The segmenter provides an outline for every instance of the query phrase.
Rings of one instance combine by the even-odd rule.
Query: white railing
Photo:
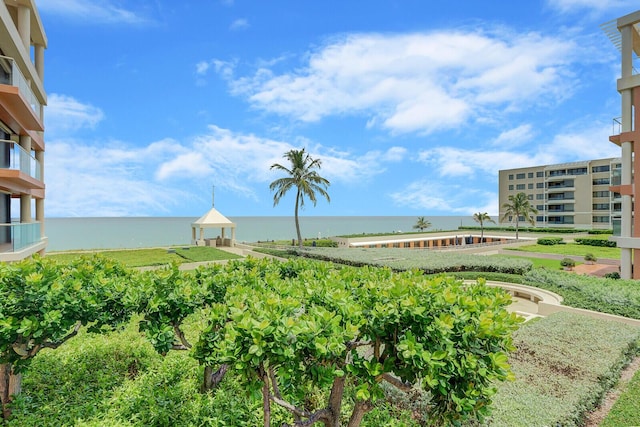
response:
[[[6,84],[14,86],[18,88],[25,98],[38,118],[38,119],[42,120],[41,113],[41,104],[30,87],[30,83],[24,76],[17,65],[14,59],[10,57],[0,55],[0,84]]]
[[[8,140],[0,140],[0,169],[9,169],[18,170],[40,181],[42,180],[41,166],[39,161],[16,142]]]
[[[38,243],[42,240],[41,233],[41,222],[34,222],[32,223],[20,223],[0,224],[0,248],[5,248],[2,252],[15,252]]]

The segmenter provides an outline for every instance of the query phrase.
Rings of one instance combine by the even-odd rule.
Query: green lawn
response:
[[[532,262],[534,268],[539,268],[543,267],[552,270],[558,270],[562,268],[560,264],[560,260],[555,259],[551,259],[532,257],[524,257],[518,256],[519,259],[526,259]],[[575,264],[580,264],[579,262]]]
[[[555,254],[562,255],[583,256],[590,252],[598,258],[620,259],[620,248],[601,247],[568,243],[569,244],[553,245],[540,245],[536,244],[532,245],[522,246],[514,248],[505,248],[506,250],[515,251]]]
[[[616,402],[605,419],[600,425],[602,427],[608,427],[625,426],[640,425],[640,399],[637,397],[640,396],[640,371],[637,371],[631,381],[625,387],[621,396]]]
[[[45,256],[61,262],[69,262],[81,256],[86,255],[98,254],[118,261],[129,267],[135,267],[161,265],[175,262],[179,264],[193,262],[233,259],[240,258],[240,256],[216,248],[208,247],[190,247],[188,249],[182,248],[175,248],[175,253],[171,253],[166,249],[161,248],[139,249],[117,250],[93,251],[51,253]]]

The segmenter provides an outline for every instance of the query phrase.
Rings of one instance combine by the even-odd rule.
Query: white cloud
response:
[[[424,180],[411,183],[401,190],[390,195],[393,202],[399,206],[420,210],[426,210],[447,215],[470,215],[476,212],[488,212],[491,216],[496,214],[499,199],[495,193],[474,189],[469,186],[453,183],[446,183]]]
[[[137,24],[147,22],[147,19],[139,15],[132,11],[117,6],[114,1],[110,0],[38,0],[38,7],[41,11],[77,19],[89,23],[114,23]]]
[[[179,177],[185,179],[211,179],[250,197],[256,197],[251,188],[250,183],[267,183],[276,178],[276,172],[270,170],[271,164],[284,162],[282,155],[288,150],[301,148],[290,143],[260,137],[250,134],[237,133],[215,126],[210,126],[208,134],[199,136],[192,141],[188,147],[181,147],[184,151],[175,157],[162,162],[158,167],[155,174],[157,180],[166,181]],[[406,150],[401,147],[392,147],[384,151],[370,151],[358,156],[347,152],[339,152],[318,146],[306,148],[312,157],[322,160],[320,174],[333,182],[359,183],[385,171],[384,164],[390,162],[398,162],[405,156]]]
[[[102,110],[89,104],[84,104],[72,97],[53,93],[48,98],[48,104],[46,109],[45,120],[47,135],[54,136],[64,133],[68,134],[83,128],[94,128],[104,117]]]
[[[146,169],[160,159],[174,155],[177,147],[175,141],[160,141],[141,148],[134,148],[115,142],[104,144],[87,145],[84,141],[70,140],[54,140],[47,143],[47,161],[46,165],[47,183],[47,199],[46,208],[48,216],[148,216],[171,212],[171,209],[190,196],[187,192],[158,183],[148,176]]]
[[[469,179],[479,175],[491,176],[496,181],[499,169],[524,167],[556,162],[556,157],[549,154],[543,149],[533,154],[508,151],[471,150],[452,147],[438,147],[419,152],[417,160],[429,165],[442,177],[461,177]]]
[[[229,29],[233,31],[246,29],[250,27],[248,20],[243,18],[241,18],[233,21],[230,25]]]
[[[415,132],[428,133],[457,126],[472,118],[483,119],[489,109],[516,110],[523,108],[523,100],[527,100],[527,108],[535,108],[536,103],[555,103],[567,96],[576,82],[571,70],[572,62],[580,56],[580,47],[567,38],[542,36],[535,33],[518,34],[502,31],[487,32],[440,31],[436,32],[392,35],[376,34],[354,34],[331,40],[316,51],[309,54],[305,67],[289,73],[276,75],[268,66],[261,67],[254,75],[235,79],[227,72],[224,77],[229,79],[232,93],[246,97],[254,107],[303,121],[312,122],[331,115],[359,115],[367,117],[369,127],[381,127],[395,133]]]
[[[501,133],[492,144],[496,146],[500,146],[513,147],[520,146],[532,140],[534,136],[534,133],[531,124],[524,124],[515,128],[507,130]]]
[[[547,0],[547,4],[552,8],[557,10],[562,13],[578,12],[587,9],[600,13],[601,12],[610,11],[613,9],[622,9],[635,10],[637,7],[637,2],[634,0]]]

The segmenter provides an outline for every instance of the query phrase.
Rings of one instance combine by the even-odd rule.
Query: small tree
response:
[[[568,270],[570,270],[574,268],[576,264],[575,260],[574,260],[570,258],[566,257],[567,258],[563,258],[560,262],[561,266]]]
[[[586,255],[585,253],[584,259],[587,263],[592,264],[596,262],[597,261],[597,257],[593,254],[591,253],[587,253]]]
[[[481,228],[481,242],[484,242],[484,223],[487,222],[491,222],[495,224],[495,221],[489,216],[487,212],[477,212],[479,213],[474,213],[473,217],[474,221],[478,222],[480,224]]]
[[[296,193],[294,215],[296,229],[300,250],[303,246],[299,222],[299,208],[304,208],[305,196],[316,206],[317,200],[317,193],[324,197],[330,203],[330,197],[326,190],[330,183],[328,180],[320,176],[316,170],[321,168],[321,160],[312,158],[304,149],[299,150],[291,150],[283,155],[289,161],[289,165],[285,166],[276,163],[271,165],[270,169],[275,169],[287,173],[286,177],[277,179],[270,184],[270,190],[275,191],[274,198],[274,206],[278,204],[281,198],[292,188],[296,187]]]
[[[508,198],[509,202],[502,205],[505,210],[505,213],[501,220],[504,221],[510,216],[514,219],[516,228],[516,241],[519,237],[518,234],[520,217],[523,217],[525,221],[529,222],[531,225],[535,225],[535,221],[532,215],[539,213],[530,203],[525,193],[521,192],[515,195],[510,195]]]
[[[422,232],[425,229],[430,228],[432,224],[424,217],[418,217],[417,222],[413,227],[414,229],[418,229]]]
[[[425,391],[431,395],[429,417],[435,425],[459,424],[470,418],[480,419],[487,414],[496,382],[511,377],[506,352],[513,350],[511,332],[517,328],[520,318],[505,311],[511,297],[500,289],[487,287],[483,283],[465,284],[452,278],[430,279],[416,271],[396,273],[386,269],[345,267],[337,270],[324,263],[297,260],[283,264],[266,261],[251,261],[247,269],[236,263],[234,273],[235,285],[227,288],[225,303],[212,305],[209,323],[194,349],[194,355],[205,366],[227,365],[249,392],[262,394],[264,427],[271,426],[272,404],[280,406],[291,414],[293,426],[301,427],[321,423],[328,427],[340,427],[343,418],[348,419],[348,427],[357,427],[378,400],[384,398],[382,382],[410,394]],[[319,389],[326,390],[326,401],[308,400]],[[354,401],[350,414],[343,414],[344,399]]]

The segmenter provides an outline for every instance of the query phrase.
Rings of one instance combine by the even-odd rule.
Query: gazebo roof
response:
[[[235,223],[232,222],[214,208],[211,208],[207,213],[194,222],[192,223],[192,227],[198,227],[202,228],[209,227],[235,227]]]

